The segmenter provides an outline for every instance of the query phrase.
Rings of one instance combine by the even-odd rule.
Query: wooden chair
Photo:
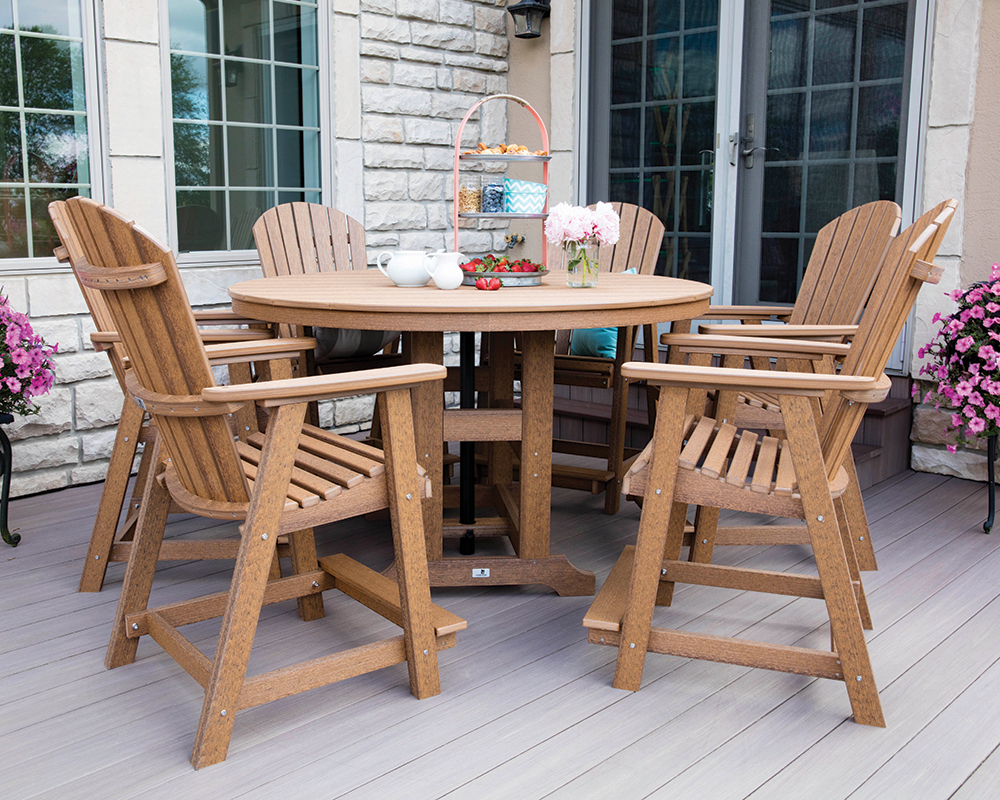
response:
[[[607,358],[570,355],[572,331],[561,331],[557,334],[554,384],[612,390],[612,396],[607,445],[563,439],[553,439],[553,452],[602,459],[606,465],[599,468],[553,464],[552,485],[605,494],[605,513],[614,514],[620,509],[621,481],[625,473],[624,460],[636,454],[638,450],[626,452],[625,443],[628,390],[628,381],[621,377],[621,365],[633,357],[638,327],[618,328],[615,358]],[[621,235],[617,245],[601,247],[599,255],[599,271],[619,273],[633,268],[640,274],[654,274],[664,230],[664,224],[648,210],[627,203],[611,203],[621,217]],[[654,342],[654,325],[644,326],[644,342]],[[647,361],[656,360],[653,348],[645,347]]]
[[[127,562],[142,500],[140,489],[151,466],[152,445],[157,430],[148,424],[148,416],[130,397],[125,387],[127,356],[101,293],[79,282],[96,329],[92,337],[96,349],[106,352],[124,395],[117,433],[79,585],[80,592],[96,592],[102,589],[108,562]],[[197,325],[212,326],[199,332],[202,340],[212,345],[212,364],[227,364],[233,380],[249,381],[249,357],[261,360],[292,357],[308,340],[274,342],[270,329],[232,327],[238,325],[253,325],[255,321],[245,319],[228,311],[194,312]],[[79,281],[79,268],[85,261],[81,242],[77,238],[70,210],[64,201],[55,201],[49,205],[49,213],[61,242],[55,253],[59,261],[70,264]],[[187,541],[164,542],[160,555],[162,560],[189,560],[211,558],[235,558],[237,541]],[[119,527],[138,444],[145,444],[135,486],[124,522]],[[257,426],[252,416],[244,422]]]
[[[152,415],[158,430],[155,465],[145,475],[144,497],[106,659],[109,669],[134,661],[139,637],[148,634],[205,688],[205,699],[191,760],[196,769],[225,759],[237,711],[406,660],[412,693],[420,699],[440,692],[436,650],[452,646],[465,621],[431,604],[420,498],[430,488],[416,461],[410,387],[443,380],[443,366],[419,365],[217,387],[171,252],[125,217],[86,198],[73,198],[66,205],[86,223],[78,228],[85,259],[79,273],[83,284],[102,293],[133,364],[124,377],[129,393]],[[402,635],[248,678],[247,664],[262,604],[297,598],[301,617],[312,620],[323,615],[322,591],[337,588],[403,628]],[[206,518],[244,520],[230,591],[150,609],[148,600],[170,502]],[[398,581],[391,580],[340,554],[317,561],[311,527],[385,508],[390,508]],[[367,446],[333,435],[317,440],[302,427],[308,401],[374,391],[381,393],[386,446],[384,457],[375,458]],[[212,659],[205,656],[177,630],[181,625],[222,616],[221,633]],[[229,418],[247,403],[255,403],[267,430],[242,442],[235,437]],[[288,535],[295,575],[268,582],[278,535]]]
[[[852,439],[868,404],[886,396],[890,383],[882,371],[922,284],[939,281],[941,269],[920,259],[931,246],[939,227],[933,223],[909,247],[892,247],[851,345],[794,342],[784,351],[780,342],[748,338],[741,343],[745,355],[800,359],[807,353],[847,351],[840,374],[735,369],[671,364],[626,363],[623,375],[657,382],[664,392],[653,439],[626,476],[627,491],[644,497],[637,544],[626,549],[585,617],[590,641],[619,647],[614,686],[638,690],[647,651],[803,674],[845,682],[856,722],[883,727],[885,723],[862,629],[871,625],[842,499],[849,480],[844,466]],[[670,605],[675,582],[824,599],[831,628],[833,646],[827,651],[651,627],[654,604]],[[688,503],[804,519],[817,564],[818,577],[679,560]],[[738,391],[748,387],[776,394],[787,438],[763,437],[709,417],[687,416],[689,395],[707,390]],[[722,347],[736,352],[731,338]],[[709,346],[704,340],[695,350]]]
[[[788,318],[788,325],[760,325],[760,317],[742,325],[702,325],[699,330],[704,335],[747,336],[754,334],[771,339],[845,342],[857,332],[857,323],[883,263],[894,263],[902,252],[934,225],[934,234],[923,247],[919,258],[933,262],[957,205],[955,200],[944,201],[929,210],[895,239],[890,238],[899,222],[899,208],[886,200],[868,204],[845,214],[821,230],[816,246],[826,255],[818,262],[810,261],[800,295]],[[718,526],[718,509],[699,507],[695,513],[689,557],[692,561],[710,562],[715,545],[785,544],[805,544],[809,539],[802,525]],[[741,428],[764,429],[779,437],[784,426],[777,397],[763,392],[724,392],[725,400],[710,413]],[[878,569],[853,457],[849,453],[844,465],[850,481],[843,497],[850,517],[854,545],[862,571]],[[828,353],[822,364],[785,359],[778,363],[778,369],[834,371],[834,360]],[[660,338],[663,344],[685,346],[693,341],[689,337],[667,334]],[[767,358],[751,357],[754,368],[770,369]],[[739,355],[731,353],[726,364],[739,367]],[[710,356],[704,352],[691,363],[707,364]],[[724,306],[720,315],[728,313]]]

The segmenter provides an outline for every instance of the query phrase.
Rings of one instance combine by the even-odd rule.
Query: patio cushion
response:
[[[327,328],[315,328],[314,333],[317,343],[315,358],[317,364],[323,364],[335,359],[373,356],[401,334],[397,331],[389,331]]]

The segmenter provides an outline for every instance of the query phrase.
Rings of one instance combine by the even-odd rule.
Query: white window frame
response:
[[[165,89],[162,94],[163,141],[168,241],[175,253],[178,267],[234,267],[260,264],[256,249],[179,252],[176,187],[174,163],[173,109],[170,70],[169,0],[159,0],[160,50],[162,84]],[[330,18],[330,0],[318,0],[317,13],[317,61],[319,69],[319,102],[321,203],[332,206],[334,173],[334,112],[331,94],[333,83],[332,69],[334,64]]]
[[[86,106],[91,199],[104,203],[105,198],[106,176],[110,174],[104,122],[105,118],[103,52],[100,33],[101,22],[96,0],[79,0],[81,12],[81,32],[83,48],[84,87]],[[0,259],[0,275],[62,273],[69,271],[69,266],[59,263],[53,255],[40,257]]]

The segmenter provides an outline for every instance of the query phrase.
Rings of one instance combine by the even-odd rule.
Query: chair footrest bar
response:
[[[338,554],[320,559],[319,563],[323,570],[334,578],[335,587],[395,624],[402,626],[402,613],[398,585],[395,581],[374,571],[343,554]],[[431,604],[432,620],[436,635],[440,636],[466,629],[467,624],[465,620],[435,604]]]
[[[674,561],[665,560],[662,564],[660,580],[738,590],[822,599],[824,595],[821,583],[818,577],[781,572],[723,566],[714,564]],[[860,581],[854,581],[856,592],[860,586]]]
[[[167,624],[175,627],[224,616],[229,595],[227,591],[188,600],[126,615],[125,619],[128,638],[136,638],[150,633],[148,620],[151,615],[156,614]],[[335,586],[334,579],[325,572],[319,570],[269,581],[266,586],[262,606],[319,593]]]
[[[697,634],[668,629],[652,628],[647,648],[649,652],[771,670],[843,681],[837,653],[706,634]],[[621,634],[617,632],[591,630],[588,641],[618,647],[621,641]]]
[[[619,631],[625,608],[636,547],[628,544],[622,553],[584,617],[583,622],[584,627],[605,631]]]
[[[147,616],[147,626],[149,634],[158,645],[204,688],[208,686],[212,670],[212,662],[173,626],[166,622],[160,614],[151,611]]]

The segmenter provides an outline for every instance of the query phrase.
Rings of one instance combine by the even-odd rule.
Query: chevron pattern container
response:
[[[510,213],[539,214],[543,212],[546,200],[547,188],[545,184],[507,178],[504,182],[505,212]]]

